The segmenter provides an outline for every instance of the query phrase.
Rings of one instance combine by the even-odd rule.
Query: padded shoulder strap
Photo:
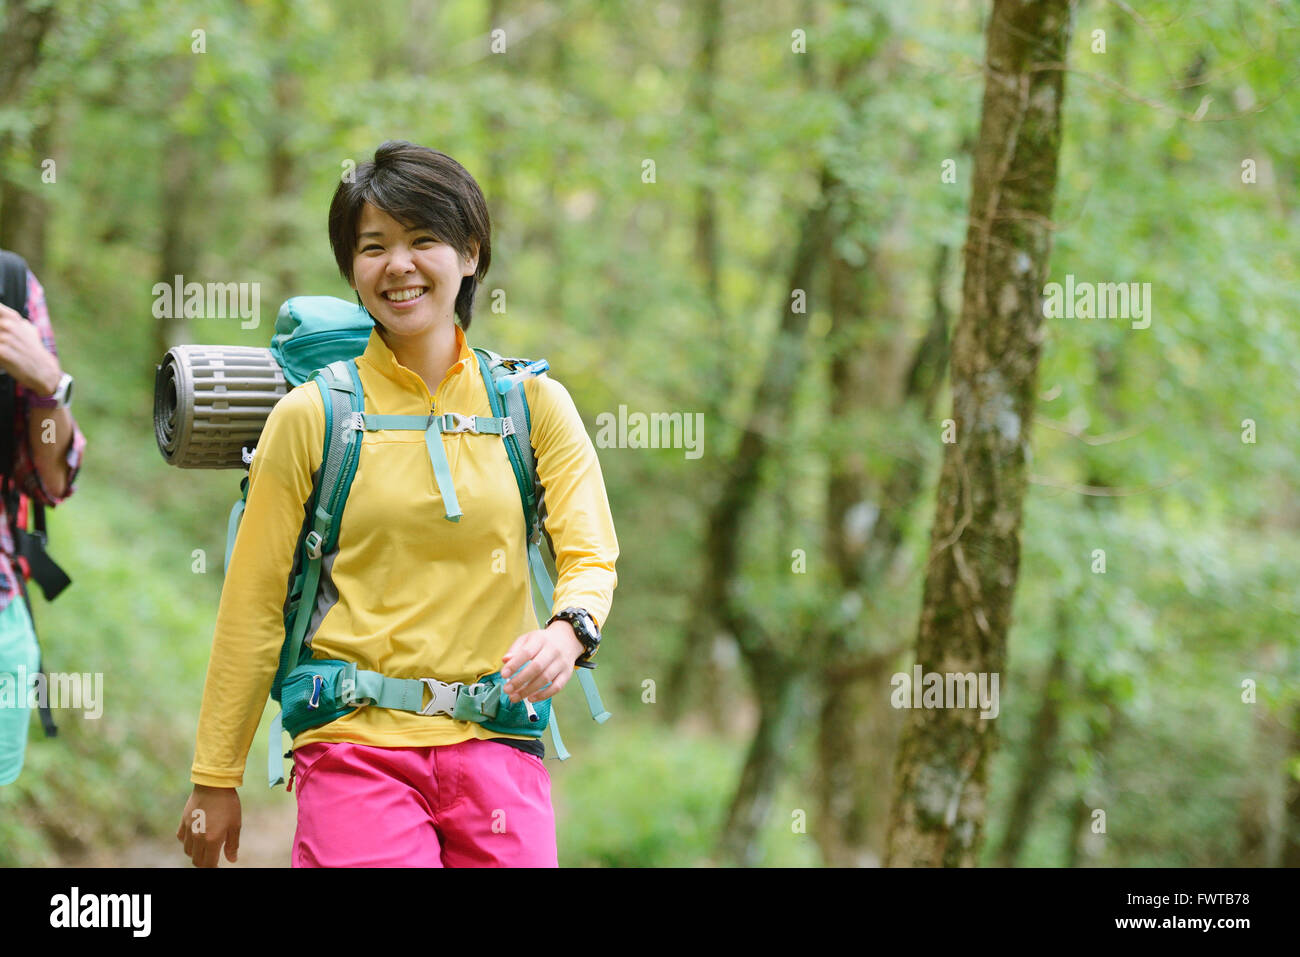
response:
[[[540,532],[540,505],[543,492],[537,473],[531,438],[531,416],[522,382],[526,378],[539,374],[549,368],[546,360],[504,358],[490,350],[475,348],[493,414],[500,417],[509,417],[513,426],[513,435],[506,436],[506,448],[514,470],[523,505],[527,542],[535,542]]]
[[[361,433],[351,427],[352,413],[364,410],[364,396],[354,361],[340,360],[314,373],[313,377],[322,393],[325,411],[325,434],[322,464],[308,507],[299,559],[303,584],[290,620],[273,689],[273,697],[277,697],[285,675],[297,665],[303,653],[305,633],[315,602],[323,556],[337,548],[341,516],[359,460]]]
[[[316,377],[326,406],[326,436],[315,512],[326,511],[322,517],[327,527],[322,532],[322,548],[326,553],[337,547],[339,520],[354,476],[362,437],[353,427],[352,413],[364,412],[364,396],[354,360],[338,360],[319,370]]]

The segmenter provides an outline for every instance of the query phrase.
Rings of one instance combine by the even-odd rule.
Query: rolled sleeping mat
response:
[[[170,349],[157,369],[155,384],[154,420],[156,437],[161,454],[168,463],[179,468],[244,468],[243,449],[254,447],[274,406],[290,387],[269,348],[211,345],[182,345]]]

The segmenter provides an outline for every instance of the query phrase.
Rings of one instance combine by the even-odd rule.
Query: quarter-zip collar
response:
[[[419,374],[400,363],[391,349],[380,335],[377,326],[372,330],[365,350],[357,360],[366,364],[404,392],[419,398],[422,403],[433,397],[437,387],[430,391]],[[458,360],[448,369],[444,381],[451,381],[468,365],[475,361],[475,357],[459,324],[454,324],[458,355]]]

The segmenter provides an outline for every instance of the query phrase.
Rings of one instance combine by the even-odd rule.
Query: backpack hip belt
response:
[[[357,668],[356,663],[332,659],[312,659],[291,670],[281,688],[282,727],[295,736],[309,729],[326,724],[361,707],[376,706],[431,716],[444,716],[482,724],[490,731],[540,738],[551,716],[550,699],[534,705],[525,701],[511,703],[503,692],[504,680],[499,671],[473,682],[446,682],[436,678],[396,678]],[[430,693],[427,705],[424,700],[426,689]]]

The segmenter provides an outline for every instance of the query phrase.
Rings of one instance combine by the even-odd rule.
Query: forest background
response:
[[[963,293],[994,4],[977,2],[411,0],[360,5],[342,0],[103,0],[91,3],[0,2],[0,246],[23,253],[45,287],[63,366],[78,379],[73,410],[89,444],[75,495],[50,514],[52,552],[75,582],[55,603],[33,598],[48,669],[104,675],[103,717],[58,713],[61,735],[45,741],[34,719],[24,775],[0,792],[0,865],[187,863],[176,842],[238,473],[170,469],[153,439],[154,370],[169,345],[194,342],[268,346],[278,304],[293,294],[350,295],[330,256],[325,213],[337,180],[385,139],[407,139],[454,155],[482,184],[493,218],[493,263],[479,296],[470,342],[510,355],[545,356],[596,436],[602,412],[700,414],[700,449],[599,447],[622,554],[598,675],[614,720],[595,728],[576,694],[559,699],[572,760],[551,767],[563,865],[858,865],[919,863],[887,848],[905,813],[920,755],[902,745],[908,710],[897,707],[895,675],[913,673],[944,450],[953,443],[950,342],[969,303]],[[1019,548],[994,745],[981,755],[970,862],[1041,866],[1300,865],[1300,542],[1300,324],[1296,242],[1300,197],[1300,12],[1286,2],[1084,0],[1053,34],[1062,41],[1059,160],[1050,207],[1048,283],[1149,283],[1148,317],[1040,316]],[[250,754],[241,863],[287,864],[294,799],[261,784],[261,735]],[[179,275],[191,281],[258,284],[258,325],[233,317],[155,318],[155,285]]]

